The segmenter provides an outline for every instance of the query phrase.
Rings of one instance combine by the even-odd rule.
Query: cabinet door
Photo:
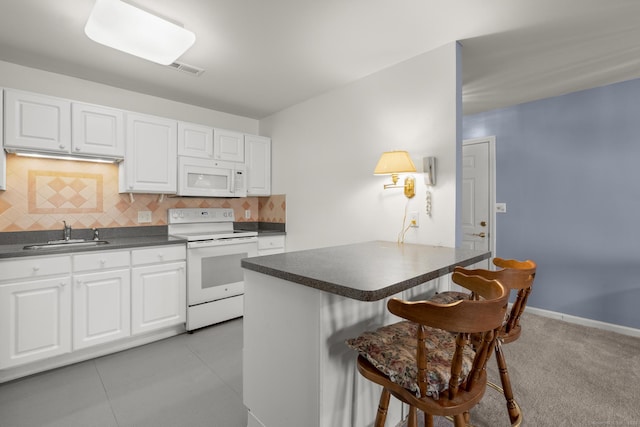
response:
[[[31,281],[14,284],[0,285],[0,369],[6,368],[23,364],[70,352],[71,348],[71,299],[70,278],[66,276],[60,278]]]
[[[5,94],[5,136],[4,147],[11,149],[23,149],[31,151],[63,153],[70,153],[71,127],[70,102],[65,100],[31,93],[6,89]]]
[[[131,192],[175,194],[177,190],[177,121],[134,113],[126,115],[126,160],[120,164],[120,168],[124,168],[124,176],[121,175],[120,186],[120,192]]]
[[[3,110],[3,93],[0,89],[0,190],[6,190],[6,155],[4,149],[2,149],[3,145],[3,138],[4,132],[2,131],[3,127],[3,121],[4,117]]]
[[[214,158],[217,160],[221,160],[239,162],[244,162],[244,134],[237,132],[220,129],[214,129]]]
[[[152,265],[144,267],[137,267],[132,269],[132,312],[131,317],[133,335],[184,323],[186,319],[186,285],[185,262],[159,265]]]
[[[178,122],[178,155],[183,156],[195,157],[205,159],[213,159],[213,128],[196,124],[182,122]]]
[[[251,135],[245,135],[245,147],[247,182],[247,195],[252,196],[263,196],[271,194],[271,138]]]
[[[100,156],[120,159],[124,157],[124,113],[119,110],[93,105],[78,103],[72,103],[72,150],[74,154],[96,156]]]
[[[73,349],[76,350],[130,336],[130,277],[129,270],[120,270],[83,274],[74,276],[73,317]]]

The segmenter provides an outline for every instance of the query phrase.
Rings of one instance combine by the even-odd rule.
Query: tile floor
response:
[[[247,422],[246,410],[242,403],[242,318],[227,322],[118,353],[20,379],[0,385],[0,427],[108,427],[119,426],[142,427],[199,427],[245,427]]]

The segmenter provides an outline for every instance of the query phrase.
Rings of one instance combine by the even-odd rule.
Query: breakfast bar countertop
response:
[[[332,247],[307,250],[243,259],[242,266],[246,269],[338,295],[362,301],[373,301],[380,300],[452,272],[455,266],[467,266],[489,258],[491,252],[424,245],[379,241],[373,241]]]

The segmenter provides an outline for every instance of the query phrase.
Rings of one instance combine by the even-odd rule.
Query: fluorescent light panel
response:
[[[96,42],[144,59],[164,65],[168,65],[172,63],[195,43],[195,34],[175,24],[119,0],[97,0],[85,27],[85,32],[88,37]]]

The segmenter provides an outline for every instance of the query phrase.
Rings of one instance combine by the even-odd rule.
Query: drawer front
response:
[[[95,252],[84,254],[73,255],[73,272],[79,272],[118,268],[128,268],[130,264],[130,255],[129,251],[105,251],[103,252]]]
[[[54,275],[71,274],[71,258],[68,256],[58,256],[30,257],[26,259],[12,260],[6,260],[0,261],[0,271],[2,271],[0,278],[0,282],[23,279],[29,279]]]
[[[132,250],[132,263],[134,266],[147,264],[160,263],[185,260],[186,258],[186,245],[175,245],[171,246],[156,246],[152,248]]]
[[[284,249],[285,243],[285,236],[281,235],[276,236],[272,236],[260,237],[258,239],[258,250],[280,249]]]

